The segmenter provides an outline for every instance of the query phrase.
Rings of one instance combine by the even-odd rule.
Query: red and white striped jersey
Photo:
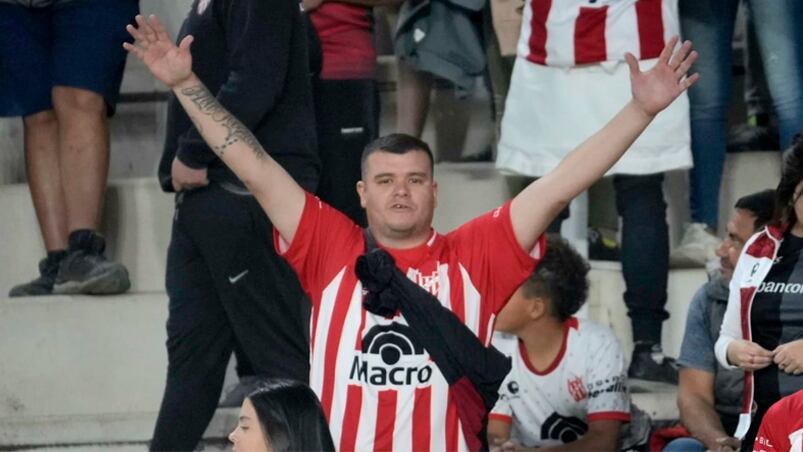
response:
[[[527,0],[524,8],[522,26],[518,44],[518,56],[537,64],[552,66],[568,67],[606,61],[623,61],[625,52],[631,52],[640,60],[658,57],[667,40],[680,33],[677,6],[677,0]]]
[[[311,386],[321,400],[337,449],[343,451],[393,450],[397,452],[431,450],[463,451],[467,449],[455,404],[446,381],[426,350],[412,338],[406,320],[400,314],[388,319],[369,313],[362,307],[363,291],[354,271],[355,260],[365,249],[363,231],[344,215],[309,194],[293,242],[287,246],[274,231],[275,246],[296,272],[313,305],[311,324]],[[446,235],[434,232],[426,243],[411,249],[385,249],[393,256],[398,267],[452,311],[486,344],[490,343],[495,316],[513,292],[532,272],[545,247],[543,236],[530,255],[523,251],[513,235],[508,204],[475,219]]]

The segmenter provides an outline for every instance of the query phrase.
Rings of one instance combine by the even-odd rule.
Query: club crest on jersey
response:
[[[567,387],[569,392],[572,397],[576,402],[580,402],[588,397],[588,393],[582,379],[578,376],[579,377],[572,378],[567,381]]]
[[[426,275],[415,269],[410,269],[408,273],[408,277],[421,287],[428,291],[432,295],[437,297],[440,290],[440,273],[438,269],[436,269],[428,275]]]
[[[381,387],[415,386],[428,385],[432,376],[433,370],[428,355],[420,344],[413,340],[410,327],[397,323],[386,325],[377,325],[371,328],[362,340],[361,353],[354,356],[349,376],[350,380]]]

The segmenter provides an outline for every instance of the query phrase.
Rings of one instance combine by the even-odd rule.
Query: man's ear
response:
[[[365,193],[366,187],[365,183],[361,180],[356,183],[356,189],[360,200],[360,204],[362,208],[366,208]]]
[[[433,202],[434,200],[433,208],[436,208],[438,205],[438,186],[437,182],[433,180],[432,184],[433,190]]]

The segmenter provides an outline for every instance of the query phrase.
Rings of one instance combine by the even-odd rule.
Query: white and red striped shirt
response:
[[[426,351],[412,339],[405,319],[399,314],[390,319],[369,313],[362,306],[363,290],[354,272],[355,260],[365,249],[363,231],[344,215],[308,194],[298,229],[289,247],[274,231],[275,245],[296,272],[313,305],[311,324],[311,386],[321,400],[337,449],[343,451],[393,450],[398,451],[443,450],[462,451],[467,449],[452,394],[445,379]],[[385,248],[394,258],[398,267],[450,309],[486,344],[490,343],[495,315],[513,292],[532,272],[545,247],[543,236],[530,255],[523,251],[514,236],[507,204],[469,222],[447,235],[434,232],[427,242],[415,248],[403,250]]]
[[[536,64],[564,67],[607,61],[623,61],[625,52],[633,53],[639,60],[656,58],[670,38],[679,34],[677,0],[527,0],[523,13],[522,27],[518,43],[518,55]]]

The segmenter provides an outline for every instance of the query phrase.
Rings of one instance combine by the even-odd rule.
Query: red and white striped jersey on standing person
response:
[[[523,13],[522,28],[518,43],[518,56],[534,63],[548,66],[569,67],[606,61],[623,61],[625,52],[630,52],[640,60],[658,57],[666,42],[672,37],[679,34],[677,0],[527,0]]]
[[[312,303],[310,385],[321,401],[337,451],[463,451],[467,449],[452,391],[428,352],[415,340],[402,314],[387,318],[367,312],[362,306],[363,292],[354,270],[355,260],[365,249],[362,230],[344,215],[309,194],[298,228],[289,247],[274,231],[275,245],[297,274]],[[490,343],[495,315],[515,290],[532,272],[545,247],[543,235],[530,256],[520,247],[513,232],[508,204],[471,221],[446,235],[433,232],[428,241],[412,249],[386,249],[394,258],[397,267],[435,296],[486,344]]]

